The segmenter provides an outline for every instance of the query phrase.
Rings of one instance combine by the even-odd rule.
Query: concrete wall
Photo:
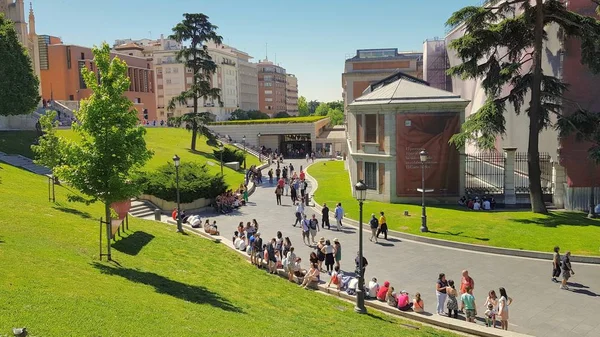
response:
[[[0,130],[35,130],[35,126],[39,118],[36,114],[28,114],[27,115],[5,116],[0,116]]]
[[[147,200],[159,207],[162,211],[169,212],[178,207],[176,202],[167,201],[151,195],[147,195],[143,194],[138,198],[143,200]],[[181,203],[180,205],[181,209],[186,211],[195,210],[205,207],[210,206],[211,200],[209,199],[198,199],[190,203]]]

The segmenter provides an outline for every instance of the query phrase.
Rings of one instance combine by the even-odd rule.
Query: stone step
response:
[[[139,205],[131,205],[133,206],[129,209],[132,210],[136,210],[150,208],[152,208],[145,204],[141,204]]]
[[[146,211],[148,212],[137,213],[135,214],[129,213],[133,216],[138,218],[142,218],[150,216],[154,216],[154,212],[152,211]]]
[[[154,210],[148,208],[144,209],[141,209],[133,211],[128,212],[135,217],[139,217],[143,215],[141,214],[154,214]]]

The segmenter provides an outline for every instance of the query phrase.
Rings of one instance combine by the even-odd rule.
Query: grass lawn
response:
[[[47,202],[47,183],[46,178],[0,163],[0,202],[5,210],[15,210],[0,213],[0,258],[2,262],[2,276],[0,280],[0,335],[9,334],[12,327],[27,327],[32,336],[218,336],[318,335],[327,330],[328,334],[350,336],[451,336],[447,331],[440,331],[412,322],[404,321],[371,311],[371,315],[356,315],[352,305],[332,297],[315,294],[251,266],[240,256],[224,246],[192,235],[178,235],[174,226],[131,218],[129,233],[113,244],[113,257],[118,263],[98,262],[98,218],[103,212],[100,204],[87,205],[66,202],[67,189],[57,186],[57,204]]]
[[[146,140],[148,148],[155,152],[152,158],[144,167],[150,171],[168,163],[172,163],[172,157],[176,154],[180,157],[182,162],[188,161],[192,161],[200,163],[207,163],[210,174],[220,174],[220,158],[215,158],[212,151],[218,148],[210,146],[206,142],[206,136],[198,137],[195,152],[191,150],[191,133],[185,129],[173,128],[147,128]],[[237,188],[244,180],[244,175],[242,171],[237,172],[224,166],[225,182],[232,188]],[[66,138],[75,140],[78,136],[72,129],[67,129],[58,131],[58,135]],[[248,154],[247,159],[247,168],[254,164],[259,164],[258,158]]]
[[[0,131],[0,151],[9,154],[20,154],[31,159],[34,155],[31,149],[31,146],[37,138],[37,131]]]
[[[551,252],[555,245],[559,245],[562,250],[569,250],[576,255],[600,255],[600,220],[591,220],[586,218],[586,214],[579,212],[556,211],[546,215],[534,214],[527,210],[480,212],[470,211],[460,207],[429,206],[427,210],[429,233],[420,233],[421,209],[420,205],[393,204],[370,201],[365,201],[364,206],[364,220],[368,220],[371,213],[385,212],[390,229],[413,234],[454,241],[508,248]],[[348,174],[342,161],[319,163],[308,167],[308,173],[319,181],[319,185],[314,198],[321,205],[324,201],[332,208],[338,202],[342,202],[347,217],[358,220],[358,202],[354,199],[349,182]],[[409,211],[410,217],[403,216],[405,210]]]

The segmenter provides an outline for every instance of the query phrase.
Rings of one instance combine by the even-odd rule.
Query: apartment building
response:
[[[421,79],[423,78],[423,53],[419,52],[399,52],[397,48],[388,48],[386,49],[363,49],[357,50],[354,57],[346,59],[344,72],[342,75],[342,82],[344,105],[346,106],[362,95],[363,91],[372,84],[384,78],[394,74],[400,71],[408,75]]]
[[[286,74],[286,111],[289,115],[294,116],[298,116],[298,82],[296,76],[292,74]]]
[[[83,79],[82,70],[84,68],[97,72],[91,48],[74,45],[54,44],[47,46],[47,69],[41,69],[41,85],[43,97],[57,100],[78,101],[91,95],[91,91],[86,85]],[[117,57],[127,63],[127,73],[131,82],[129,90],[124,93],[134,104],[140,120],[146,119],[150,121],[157,120],[156,109],[156,102],[154,82],[154,68],[151,59],[124,54],[111,53],[111,57]]]
[[[258,79],[257,64],[250,61],[253,58],[245,52],[230,47],[232,51],[237,57],[238,87],[238,100],[240,109],[246,111],[259,110]]]
[[[265,59],[259,62],[257,66],[258,70],[259,96],[259,110],[271,116],[287,110],[286,101],[286,84],[287,82],[286,69],[277,65],[272,62]]]

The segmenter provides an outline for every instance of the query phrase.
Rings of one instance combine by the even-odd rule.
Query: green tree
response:
[[[328,113],[330,109],[329,105],[326,103],[320,103],[314,112],[314,115],[322,116],[326,116]]]
[[[172,111],[176,108],[176,104],[187,105],[191,99],[193,102],[193,110],[187,118],[189,128],[192,132],[191,149],[196,150],[196,140],[199,133],[203,133],[207,130],[205,123],[210,114],[198,112],[198,103],[200,98],[205,100],[212,99],[217,99],[219,103],[222,107],[222,102],[220,98],[220,89],[212,87],[211,82],[211,78],[217,69],[217,65],[212,59],[205,45],[206,42],[212,41],[218,45],[222,43],[222,37],[216,33],[217,27],[209,22],[209,17],[203,14],[193,14],[185,13],[183,21],[179,23],[172,29],[173,33],[169,38],[185,45],[177,54],[176,58],[180,62],[184,63],[187,68],[192,70],[193,78],[193,82],[189,90],[181,92],[179,96],[172,98],[167,108]],[[183,122],[183,119],[178,122]]]
[[[249,119],[248,114],[246,111],[240,109],[236,109],[236,110],[232,112],[230,117],[229,118],[230,121],[239,120],[247,120]]]
[[[506,104],[512,104],[517,114],[523,113],[523,107],[527,94],[531,94],[529,106],[525,111],[529,117],[528,154],[528,168],[532,211],[538,213],[547,213],[543,198],[539,157],[539,134],[543,129],[552,126],[551,115],[561,115],[561,97],[567,85],[559,79],[542,73],[542,63],[543,43],[548,37],[544,29],[547,25],[556,24],[561,27],[565,37],[574,37],[580,39],[582,48],[581,61],[594,72],[598,72],[600,68],[600,24],[596,19],[568,11],[562,0],[536,0],[534,5],[528,0],[514,0],[502,2],[495,0],[483,7],[475,6],[466,7],[454,13],[446,24],[450,26],[456,26],[464,23],[466,34],[450,43],[450,48],[454,49],[463,63],[451,68],[447,73],[465,79],[480,78],[487,97],[485,104],[463,124],[461,132],[452,137],[451,142],[460,148],[471,142],[483,149],[493,149],[497,137],[504,135],[506,131],[505,118]],[[512,88],[507,94],[504,89],[508,86]],[[516,12],[517,7],[523,12]]]
[[[291,117],[287,112],[283,111],[282,111],[280,112],[278,112],[275,116],[274,114],[273,118],[286,118]]]
[[[270,117],[269,115],[260,111],[256,110],[252,110],[247,112],[249,119],[253,120],[258,119],[269,119]]]
[[[332,125],[342,125],[344,122],[344,115],[343,111],[338,108],[334,109],[329,109],[328,114],[327,112],[327,117],[329,117]]]
[[[339,100],[338,101],[334,101],[330,102],[327,103],[328,107],[332,109],[338,109],[342,111],[344,110],[344,108],[343,101]]]
[[[172,117],[168,119],[170,125],[178,127],[184,126],[188,131],[192,132],[192,140],[191,149],[195,152],[196,140],[199,135],[203,135],[207,137],[209,143],[215,143],[215,136],[210,130],[207,126],[213,119],[213,115],[208,112],[191,112],[181,115],[183,116]]]
[[[314,115],[317,108],[320,104],[320,102],[316,100],[312,100],[307,103],[309,115]]]
[[[30,146],[35,155],[34,163],[44,166],[51,170],[51,175],[50,184],[52,184],[52,201],[55,201],[54,192],[54,185],[57,183],[55,173],[56,168],[60,166],[62,162],[61,142],[59,137],[56,134],[56,129],[59,125],[59,123],[56,119],[57,114],[56,111],[47,111],[46,115],[41,116],[39,122],[44,135],[38,138],[38,144]]]
[[[12,22],[4,17],[0,12],[0,115],[8,116],[11,115],[28,114],[35,110],[39,103],[40,99],[38,88],[39,88],[39,81],[34,72],[31,60],[26,50],[20,43]]]
[[[304,96],[300,96],[298,99],[298,106],[299,116],[307,116],[310,114],[309,111],[307,102],[305,97]]]
[[[152,154],[146,147],[144,137],[146,130],[138,125],[138,114],[131,101],[123,94],[129,89],[130,83],[127,74],[127,64],[117,57],[111,58],[109,44],[103,43],[101,47],[92,49],[100,80],[93,71],[83,68],[82,73],[85,83],[92,93],[89,98],[82,101],[80,108],[76,113],[78,123],[72,128],[80,137],[80,142],[68,142],[64,148],[64,162],[57,169],[58,176],[90,198],[87,202],[98,200],[105,204],[105,218],[108,222],[111,218],[111,203],[126,200],[139,194],[140,186],[130,182],[145,162],[151,158]],[[108,225],[106,230],[108,259],[111,260],[111,229]]]

